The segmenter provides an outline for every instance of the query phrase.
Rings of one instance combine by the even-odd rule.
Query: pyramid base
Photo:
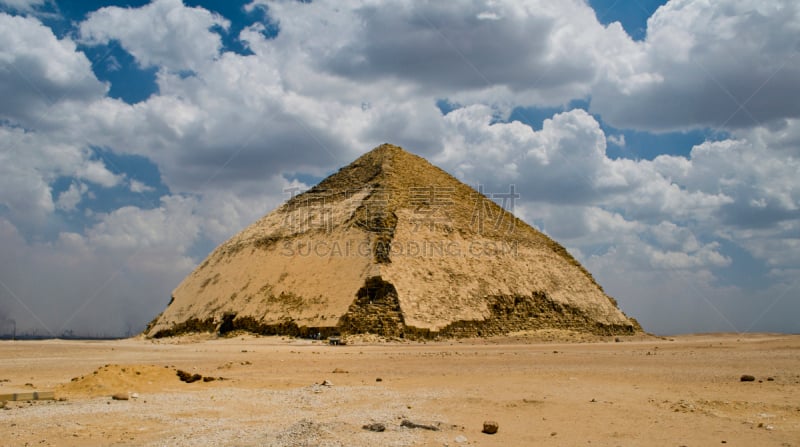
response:
[[[239,331],[268,336],[276,335],[316,339],[323,339],[333,336],[361,334],[372,334],[390,338],[397,338],[413,340],[427,340],[439,338],[466,338],[500,336],[521,331],[552,329],[566,330],[601,336],[632,335],[644,333],[634,319],[632,324],[609,324],[593,320],[578,308],[551,300],[544,293],[536,292],[528,296],[491,296],[486,298],[490,316],[482,320],[459,320],[437,329],[415,327],[405,324],[395,288],[378,276],[368,279],[349,308],[336,325],[307,327],[299,325],[290,318],[277,322],[268,323],[251,316],[238,316],[234,313],[227,313],[219,320],[212,318],[204,320],[191,319],[158,332],[152,337],[160,338],[199,332],[216,333],[222,336]]]

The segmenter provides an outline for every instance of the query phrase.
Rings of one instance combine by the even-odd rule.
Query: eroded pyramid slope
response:
[[[529,329],[562,328],[601,334],[633,333],[642,331],[637,322],[623,314],[583,267],[563,247],[504,210],[498,204],[423,159],[387,143],[366,154],[304,193],[296,196],[215,249],[173,292],[173,298],[166,310],[150,324],[145,334],[156,337],[195,331],[228,331],[242,329],[264,334],[302,335],[369,332],[390,336],[418,337],[494,335]]]

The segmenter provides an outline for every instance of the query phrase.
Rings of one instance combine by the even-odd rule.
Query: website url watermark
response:
[[[439,258],[454,257],[473,258],[507,256],[517,256],[519,243],[513,240],[489,241],[462,241],[442,240],[434,241],[428,240],[416,241],[412,240],[384,242],[356,241],[330,241],[310,239],[283,241],[280,247],[279,252],[281,256],[294,257],[372,257],[376,251],[382,251],[388,253],[390,258],[406,257],[423,258]]]

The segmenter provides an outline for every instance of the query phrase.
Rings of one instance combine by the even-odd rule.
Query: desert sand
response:
[[[156,340],[138,338],[114,341],[0,341],[0,394],[53,390],[57,400],[5,403],[0,411],[0,445],[102,446],[106,445],[167,446],[229,445],[242,446],[532,446],[714,446],[800,446],[800,336],[760,334],[723,334],[687,336],[598,338],[584,342],[563,342],[569,335],[555,334],[555,341],[543,341],[540,333],[537,338],[510,337],[481,340],[451,340],[423,343],[380,342],[368,339],[350,339],[347,346],[331,346],[320,341],[244,335],[222,338],[196,336]],[[217,379],[184,384],[176,375],[177,369]],[[481,433],[484,420],[497,421],[500,430],[492,435]],[[403,420],[439,428],[435,431],[401,426]],[[386,431],[374,433],[361,426],[374,423],[384,424]],[[743,373],[755,376],[752,382],[739,381]],[[129,400],[113,400],[112,394],[123,394]]]

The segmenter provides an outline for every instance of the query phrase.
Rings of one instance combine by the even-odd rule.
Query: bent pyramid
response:
[[[387,143],[369,152],[309,190],[294,197],[218,247],[174,290],[171,303],[145,330],[146,336],[159,337],[198,331],[227,332],[240,329],[262,334],[306,336],[363,333],[412,338],[443,336],[489,336],[524,330],[559,328],[606,335],[640,333],[639,323],[623,314],[590,275],[563,247],[497,205],[515,198],[513,191],[487,197],[419,157]]]

